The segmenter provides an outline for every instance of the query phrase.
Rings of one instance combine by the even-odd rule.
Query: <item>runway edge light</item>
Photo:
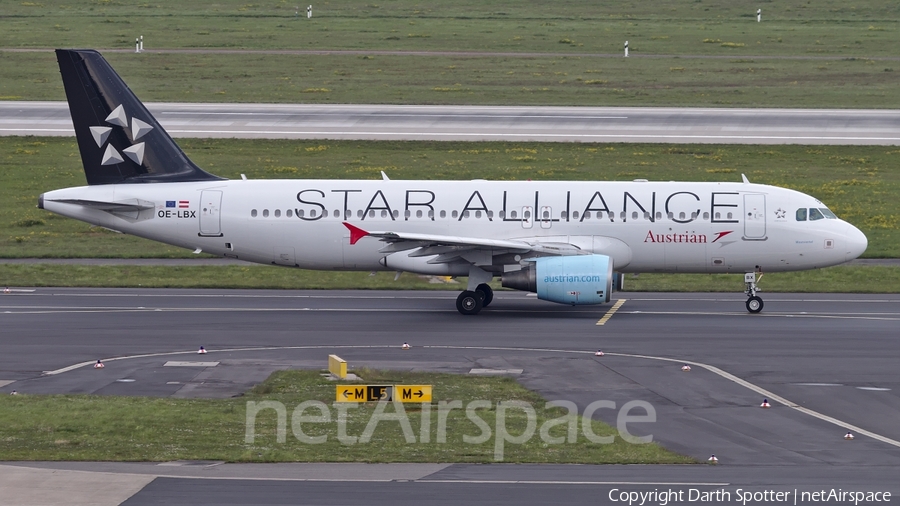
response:
[[[412,347],[406,342],[404,342],[401,348],[404,350],[408,350]]]
[[[844,437],[845,440],[851,440],[855,439],[855,437],[851,432],[847,432]]]
[[[603,351],[598,349],[596,353],[593,355],[600,357],[604,356],[604,352]]]
[[[708,461],[711,464],[717,464],[718,462],[718,458],[714,455],[716,454],[712,454]]]
[[[681,370],[685,372],[687,372],[691,371],[691,367],[688,365],[686,364],[682,366]]]
[[[205,346],[200,346],[198,352],[196,353],[201,354],[207,354],[207,350],[203,347]]]
[[[94,369],[101,369],[105,367],[101,360],[98,359],[96,363],[93,365]]]
[[[762,408],[770,408],[771,406],[767,399],[764,399],[761,405],[759,406]]]

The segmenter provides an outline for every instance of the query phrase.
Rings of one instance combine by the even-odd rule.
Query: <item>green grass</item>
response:
[[[268,289],[388,289],[443,290],[460,291],[465,285],[465,277],[455,283],[431,283],[428,278],[404,272],[395,282],[394,273],[380,272],[371,277],[368,273],[351,272],[312,271],[251,264],[244,266],[99,266],[40,264],[0,264],[0,285],[20,287],[102,287]],[[765,275],[759,287],[766,292],[855,293],[900,293],[900,267],[886,266],[840,266],[817,270]],[[673,274],[644,273],[637,275],[625,275],[625,291],[680,292],[741,292],[744,287],[742,274]],[[499,282],[493,282],[494,289],[500,289]]]
[[[91,47],[131,51],[136,36],[143,35],[147,49],[420,51],[503,52],[502,57],[467,54],[414,56],[375,54],[106,54],[110,61],[143,100],[224,102],[383,103],[730,106],[900,108],[895,44],[900,26],[900,7],[889,2],[788,1],[764,5],[764,23],[756,23],[752,6],[681,0],[627,4],[578,0],[554,2],[547,13],[528,2],[418,2],[403,0],[383,3],[329,2],[317,5],[314,19],[294,19],[293,6],[282,3],[247,4],[241,1],[167,3],[163,5],[85,1],[20,2],[5,7],[0,23],[0,48]],[[0,100],[63,100],[54,54],[0,52]],[[633,58],[600,58],[600,54],[621,55],[624,41],[628,40]],[[640,55],[668,55],[660,58],[644,58]]]
[[[742,172],[752,181],[797,189],[822,200],[840,216],[861,228],[870,239],[866,257],[896,257],[900,247],[900,217],[894,196],[900,194],[900,148],[877,146],[805,146],[697,145],[463,142],[398,142],[186,139],[179,142],[194,161],[211,172],[234,179],[245,173],[250,179],[297,178],[379,179],[382,169],[393,179],[589,180],[594,181],[635,179],[697,181],[738,181]],[[36,209],[37,195],[49,190],[86,184],[74,139],[60,138],[5,137],[0,141],[0,257],[192,257],[191,252],[112,232]]]
[[[301,443],[291,432],[292,410],[304,401],[317,400],[331,406],[335,397],[335,383],[327,380],[314,371],[281,371],[243,397],[221,400],[69,395],[0,395],[0,460],[69,460],[120,461],[220,460],[235,462],[494,462],[494,438],[479,444],[464,443],[463,435],[477,436],[480,431],[461,409],[452,410],[447,418],[446,443],[436,443],[438,401],[489,400],[494,407],[477,411],[493,432],[497,402],[515,400],[529,403],[536,409],[538,429],[547,421],[566,414],[559,408],[544,409],[545,400],[508,378],[464,377],[459,375],[358,370],[368,384],[434,384],[434,403],[431,409],[430,442],[419,442],[422,406],[410,403],[405,406],[417,443],[406,442],[397,422],[380,422],[369,443],[343,444],[337,439],[337,423],[301,425],[307,436],[329,436],[324,444]],[[505,444],[505,462],[580,463],[691,463],[695,461],[652,444],[631,444],[617,436],[612,444],[592,443],[582,436],[570,444],[546,444],[537,436],[522,445]],[[275,410],[258,413],[253,443],[246,442],[246,402],[278,401],[287,408],[287,436],[284,442],[277,442]],[[347,411],[347,435],[361,436],[375,408],[374,402]],[[526,420],[521,410],[509,410],[505,421],[511,435],[522,434]],[[593,431],[600,436],[617,434],[613,428],[596,421],[590,421]],[[551,436],[565,435],[566,424],[550,429]],[[585,420],[578,420],[580,436]],[[332,421],[338,413],[331,407]],[[308,410],[307,415],[320,414],[315,410]]]

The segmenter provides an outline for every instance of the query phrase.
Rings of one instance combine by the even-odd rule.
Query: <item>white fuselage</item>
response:
[[[826,208],[813,197],[788,189],[749,183],[663,182],[558,182],[351,180],[226,180],[192,183],[98,185],[50,191],[42,196],[45,210],[148,239],[248,261],[312,269],[355,270],[396,269],[379,250],[386,245],[375,238],[366,238],[351,246],[345,221],[367,230],[497,239],[510,239],[574,245],[582,250],[610,256],[618,272],[684,272],[707,273],[804,270],[840,264],[857,257],[866,249],[866,237],[852,225],[835,218],[798,221],[798,209]],[[111,211],[70,203],[76,201],[139,203],[143,210]],[[421,263],[398,269],[440,274],[466,274],[447,266],[437,268]]]

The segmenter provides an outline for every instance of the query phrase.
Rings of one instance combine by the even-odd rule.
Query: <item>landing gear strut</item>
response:
[[[475,315],[483,308],[483,293],[476,291],[467,291],[462,292],[457,299],[456,305],[459,312],[464,315]]]
[[[757,286],[757,281],[756,272],[752,272],[748,273],[745,273],[744,281],[746,286],[745,293],[748,297],[745,305],[749,313],[758,313],[762,311],[764,304],[761,297],[757,296],[757,292],[760,291]],[[763,276],[760,273],[760,278]]]

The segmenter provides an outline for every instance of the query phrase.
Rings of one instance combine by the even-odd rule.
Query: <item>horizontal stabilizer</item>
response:
[[[107,212],[129,212],[145,210],[155,208],[154,203],[137,199],[130,199],[126,201],[118,202],[108,202],[79,199],[59,199],[52,202],[78,205]]]

